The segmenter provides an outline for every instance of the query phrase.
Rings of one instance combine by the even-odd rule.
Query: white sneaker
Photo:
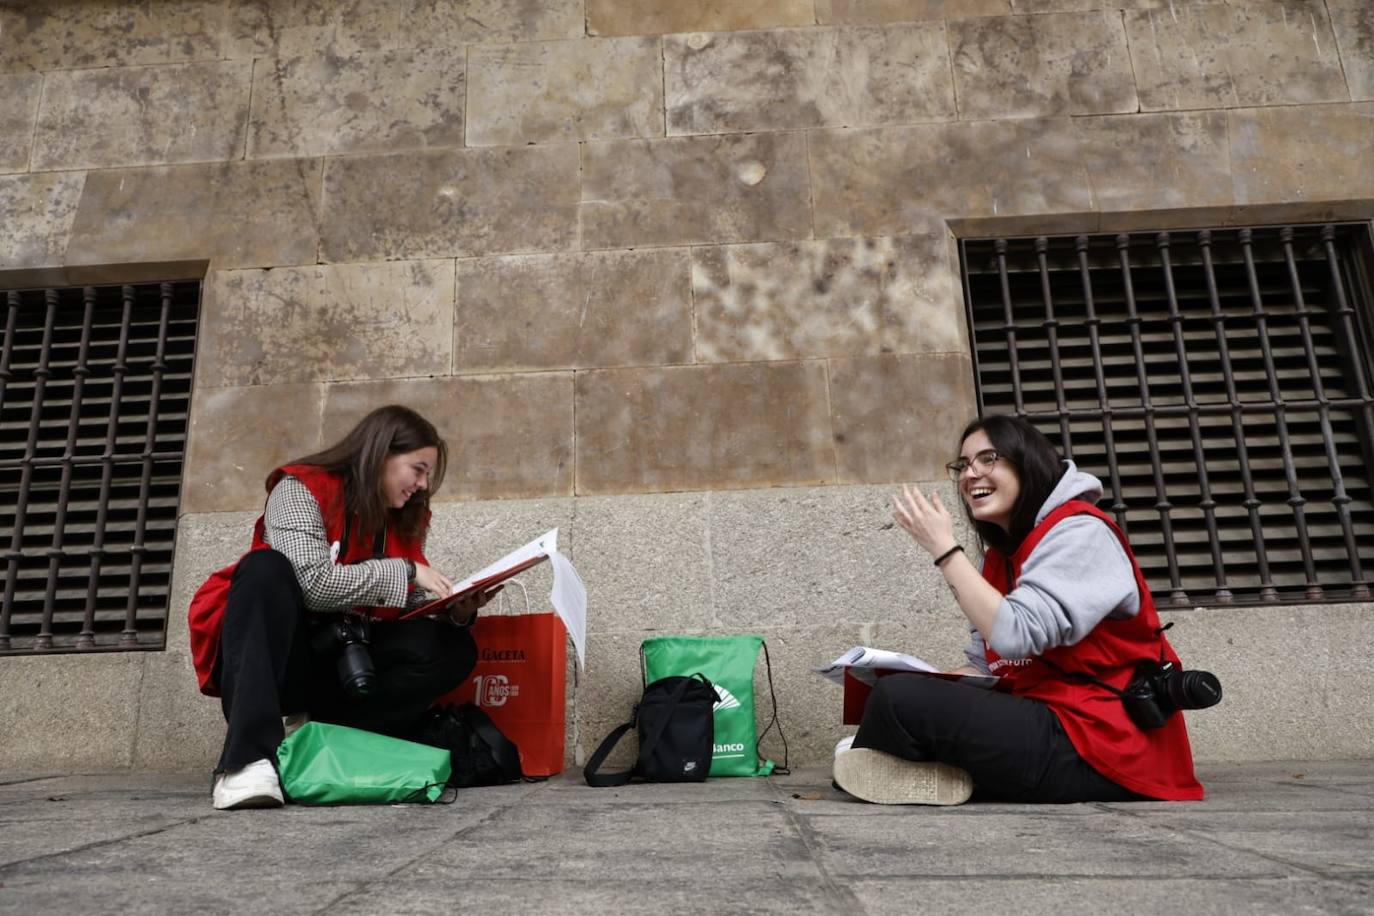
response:
[[[957,805],[966,802],[972,793],[973,783],[969,774],[963,769],[942,763],[910,761],[869,748],[849,749],[836,758],[833,771],[835,783],[845,792],[865,801],[881,804]]]
[[[843,753],[851,749],[856,736],[849,736],[839,740],[836,745],[834,751],[834,755],[837,759]]]
[[[218,774],[215,779],[213,791],[213,807],[219,810],[250,808],[277,807],[284,803],[278,774],[270,761],[265,758],[253,762],[235,771]]]
[[[284,732],[284,737],[289,737],[304,725],[310,721],[308,713],[298,713],[296,714],[290,714],[282,717]]]

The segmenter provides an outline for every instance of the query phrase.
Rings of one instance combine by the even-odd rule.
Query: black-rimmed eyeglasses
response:
[[[993,449],[986,449],[977,453],[971,458],[961,457],[950,462],[945,466],[952,480],[958,483],[963,476],[965,471],[971,467],[975,478],[980,478],[987,475],[992,471],[1000,457],[997,451]]]

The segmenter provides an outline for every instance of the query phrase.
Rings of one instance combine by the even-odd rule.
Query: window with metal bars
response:
[[[5,583],[0,616],[0,654],[163,648],[200,298],[200,281],[17,291],[4,292],[6,312],[0,363],[0,547],[4,547]]]
[[[1374,557],[1374,441],[1370,223],[1099,235],[963,240],[961,253],[980,413],[1008,413],[1028,418],[1082,468],[1104,479],[1104,505],[1125,529],[1158,602],[1176,605],[1369,599],[1366,564]]]

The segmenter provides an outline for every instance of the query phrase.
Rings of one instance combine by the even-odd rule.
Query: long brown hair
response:
[[[390,519],[396,532],[407,539],[422,541],[428,526],[430,497],[439,489],[445,475],[447,460],[447,444],[431,423],[415,411],[401,405],[388,405],[372,411],[338,442],[319,452],[298,459],[289,463],[316,466],[343,477],[345,510],[358,516],[359,532],[375,533]],[[411,452],[433,446],[437,452],[437,461],[429,476],[428,489],[416,491],[401,509],[393,509],[387,505],[382,486],[384,462],[389,455]]]

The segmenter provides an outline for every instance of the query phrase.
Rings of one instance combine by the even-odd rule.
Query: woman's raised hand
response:
[[[415,567],[414,583],[419,587],[437,596],[446,596],[452,593],[453,587],[452,581],[432,567],[416,562]]]
[[[911,535],[923,549],[933,556],[939,556],[958,544],[954,534],[954,519],[943,505],[938,494],[932,493],[928,500],[918,489],[903,484],[902,493],[892,496],[894,518],[901,527]]]

